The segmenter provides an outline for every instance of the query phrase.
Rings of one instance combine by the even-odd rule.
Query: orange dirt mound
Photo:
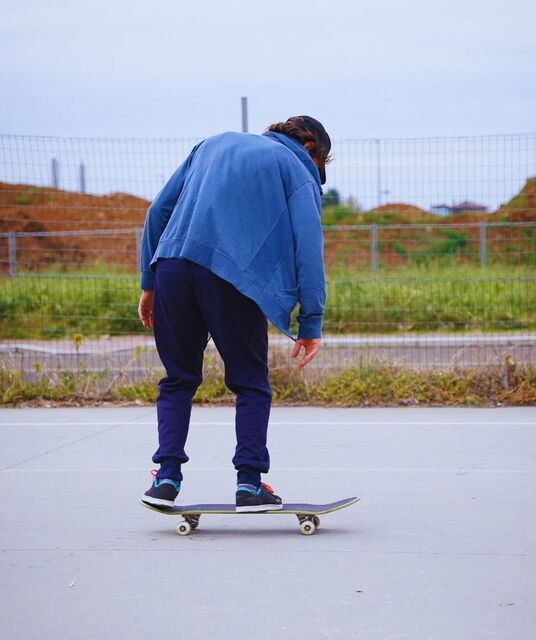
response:
[[[402,203],[387,203],[371,210],[371,213],[393,212],[406,214],[409,215],[416,215],[420,216],[425,215],[430,215],[430,212],[413,205],[404,204]]]
[[[127,194],[116,193],[100,196],[68,192],[50,188],[42,188],[23,185],[0,183],[0,232],[11,231],[41,231],[126,228],[142,226],[149,201]]]
[[[51,188],[43,188],[24,185],[0,183],[0,232],[74,232],[94,231],[105,232],[101,235],[53,236],[16,236],[16,255],[17,269],[37,269],[55,263],[68,267],[97,262],[105,262],[132,269],[137,267],[137,254],[138,230],[142,228],[149,201],[127,194],[116,193],[100,196],[68,192]],[[0,239],[0,271],[6,272],[8,261],[7,241]],[[107,235],[105,230],[120,229],[124,233]]]

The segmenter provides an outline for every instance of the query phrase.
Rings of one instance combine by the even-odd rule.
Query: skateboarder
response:
[[[262,136],[231,132],[213,136],[199,143],[171,177],[147,210],[141,249],[141,295],[138,312],[143,326],[154,329],[156,347],[167,374],[160,381],[157,403],[159,446],[152,461],[161,465],[151,486],[141,500],[162,507],[173,506],[183,480],[181,465],[189,461],[185,451],[193,397],[202,379],[203,354],[210,335],[225,365],[225,384],[236,396],[236,450],[232,461],[237,471],[236,506],[239,511],[282,509],[282,500],[260,479],[269,469],[269,455],[266,442],[271,400],[267,360],[268,347],[267,320],[290,338],[290,313],[299,301],[298,335],[291,355],[295,358],[304,350],[299,369],[307,365],[319,352],[325,295],[321,221],[321,184],[325,184],[325,168],[332,143],[322,124],[310,116],[297,116],[270,126]]]

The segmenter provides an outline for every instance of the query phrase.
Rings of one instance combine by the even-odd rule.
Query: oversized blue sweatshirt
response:
[[[308,339],[320,337],[325,300],[325,283],[321,220],[321,190],[319,172],[303,145],[286,135],[270,132],[259,135],[229,132],[206,139],[197,145],[168,181],[150,206],[146,216],[141,249],[141,289],[153,290],[155,265],[159,258],[185,258],[203,266],[232,284],[242,293],[256,302],[274,326],[291,337],[290,315],[299,301],[298,338]]]

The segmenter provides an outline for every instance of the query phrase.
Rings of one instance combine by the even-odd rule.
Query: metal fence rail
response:
[[[499,265],[525,267],[536,266],[536,222],[480,223],[334,225],[324,226],[325,256],[328,271],[343,270],[359,273],[397,270],[403,268],[435,264],[445,267],[461,266],[478,266],[482,268]],[[91,271],[97,265],[104,264],[132,272],[136,270],[143,227],[58,231],[12,231],[0,233],[0,275],[43,271],[54,265],[72,271],[77,268]]]
[[[46,270],[53,266],[72,271],[78,269],[93,270],[98,265],[114,265],[128,271],[135,271],[138,266],[138,259],[143,227],[121,229],[100,229],[75,231],[9,232],[0,234],[0,276],[6,273],[13,277],[18,274]]]

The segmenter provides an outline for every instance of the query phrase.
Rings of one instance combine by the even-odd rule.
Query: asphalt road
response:
[[[174,520],[142,509],[137,500],[150,483],[150,457],[155,447],[155,411],[151,408],[107,408],[99,409],[0,409],[0,489],[3,507],[0,534],[0,637],[17,640],[126,638],[134,640],[150,637],[279,640],[297,639],[430,640],[532,640],[536,634],[536,408],[469,409],[361,409],[275,408],[269,437],[273,468],[267,479],[286,501],[328,501],[357,494],[363,499],[355,506],[323,517],[320,529],[312,536],[301,535],[294,517],[216,516],[202,518],[199,529],[186,538],[174,534]],[[194,407],[181,502],[226,502],[233,499],[234,475],[230,462],[234,444],[233,409]]]

